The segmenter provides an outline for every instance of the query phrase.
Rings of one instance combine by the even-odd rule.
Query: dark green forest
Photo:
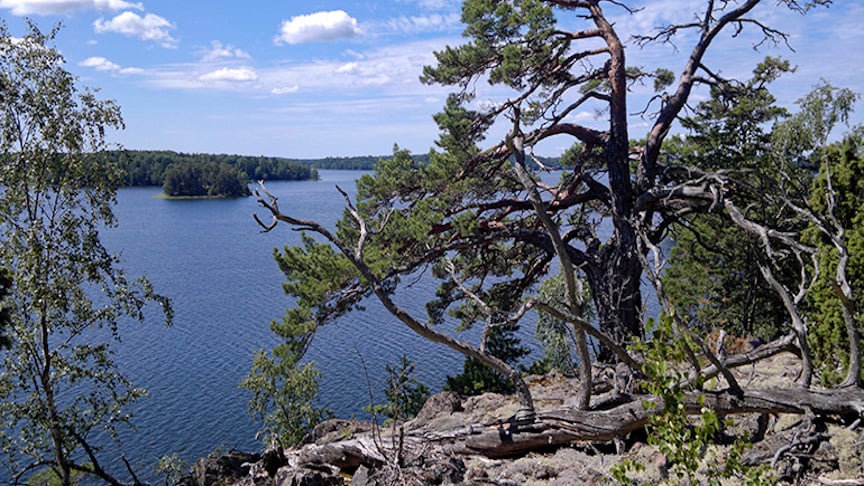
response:
[[[171,197],[245,197],[251,195],[248,185],[248,180],[239,169],[226,163],[205,162],[205,163],[188,162],[170,165],[165,172],[163,187],[165,194]]]
[[[238,168],[250,181],[265,180],[299,180],[318,179],[317,170],[373,170],[380,161],[392,158],[392,154],[375,156],[371,155],[339,157],[328,157],[317,159],[292,159],[280,157],[231,155],[225,154],[193,154],[170,151],[126,150],[110,152],[110,157],[125,171],[125,185],[130,186],[154,186],[163,185],[166,170],[171,164],[194,163],[202,164],[206,163],[227,164]],[[558,157],[537,157],[544,166],[552,168],[560,168],[560,161]],[[412,159],[421,165],[429,162],[429,154],[412,155]]]
[[[171,151],[148,151],[127,150],[110,152],[110,157],[124,172],[126,186],[158,186],[163,185],[168,168],[173,165],[194,164],[200,165],[211,164],[220,165],[224,164],[237,168],[247,181],[268,180],[302,180],[317,179],[317,172],[311,165],[276,157],[231,155],[225,154],[190,154]]]

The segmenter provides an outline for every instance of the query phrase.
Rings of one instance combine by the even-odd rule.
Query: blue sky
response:
[[[127,129],[110,137],[127,148],[282,156],[296,158],[390,154],[394,143],[417,153],[426,153],[439,134],[431,116],[442,108],[448,89],[419,83],[422,66],[434,63],[433,51],[461,42],[460,1],[442,0],[339,1],[265,1],[223,2],[188,0],[0,0],[0,13],[14,35],[24,34],[24,16],[32,19],[45,31],[59,21],[64,25],[55,42],[67,60],[67,67],[86,85],[100,88],[102,96],[116,100],[122,108]],[[798,66],[798,71],[775,83],[774,90],[782,103],[790,105],[823,77],[836,86],[864,91],[864,1],[845,0],[803,16],[767,0],[752,13],[768,25],[788,33],[791,47],[765,45],[754,51],[758,38],[750,27],[736,38],[721,36],[706,60],[709,66],[727,76],[746,77],[764,55],[782,56]],[[656,0],[628,3],[646,7],[634,16],[609,3],[605,7],[623,39],[650,32],[667,22],[688,22],[705,3],[701,0]],[[676,45],[644,49],[628,46],[629,63],[647,68],[664,66],[678,73],[693,41],[683,36]],[[503,100],[512,93],[480,84],[476,105]],[[651,95],[650,86],[636,87],[629,111],[639,112]],[[559,155],[572,141],[560,138],[536,149],[541,155]],[[604,124],[590,107],[571,116],[597,128]],[[635,114],[629,121],[633,138],[646,134],[649,121]],[[568,17],[560,25],[569,30],[582,30],[586,25]],[[864,107],[860,102],[853,123],[864,123]]]

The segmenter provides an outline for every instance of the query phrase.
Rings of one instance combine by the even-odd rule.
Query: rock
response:
[[[274,478],[274,486],[340,486],[345,484],[343,478],[338,475],[338,469],[322,465],[320,468],[311,468],[286,466],[279,469]]]
[[[427,400],[416,417],[413,422],[413,426],[418,427],[426,424],[438,417],[444,415],[449,415],[463,410],[462,403],[462,398],[458,393],[447,391],[430,396]]]
[[[352,477],[351,484],[353,486],[370,486],[370,470],[365,466],[361,465],[355,472]]]
[[[307,434],[302,440],[300,445],[310,444],[314,443],[320,445],[348,439],[359,433],[371,431],[372,427],[371,423],[353,420],[331,419],[318,424],[311,433]]]
[[[443,457],[435,457],[433,456],[430,461],[428,457],[417,466],[420,470],[420,476],[425,484],[457,484],[462,482],[465,476],[467,469],[465,464],[462,459],[453,456]]]
[[[266,452],[258,463],[269,477],[274,477],[278,469],[287,464],[287,460],[281,447],[273,449]]]
[[[449,485],[462,484],[466,477],[467,467],[461,458],[434,453],[416,456],[407,459],[403,465],[385,464],[380,467],[370,469],[365,466],[358,467],[351,480],[351,486],[365,486],[420,485]]]
[[[775,434],[789,430],[801,424],[803,419],[801,415],[795,414],[778,414],[776,421],[773,428],[773,431]]]
[[[178,483],[187,486],[210,486],[227,484],[236,482],[248,475],[252,464],[260,460],[260,455],[233,451],[219,457],[208,457],[199,459],[193,467],[190,476],[183,479]]]

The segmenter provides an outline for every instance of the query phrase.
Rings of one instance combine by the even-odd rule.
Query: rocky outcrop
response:
[[[330,420],[318,426],[295,450],[271,451],[261,456],[241,455],[199,461],[185,486],[238,485],[246,486],[353,485],[371,486],[444,484],[477,485],[535,485],[610,484],[610,467],[625,458],[646,466],[634,479],[638,482],[662,482],[670,472],[667,458],[659,450],[644,443],[644,425],[652,412],[643,405],[656,397],[621,394],[613,390],[595,397],[590,411],[575,410],[571,403],[579,384],[572,378],[550,375],[528,379],[537,409],[535,420],[524,422],[515,418],[520,405],[515,398],[494,393],[465,398],[453,393],[440,393],[430,398],[416,418],[398,426],[377,427],[370,423],[344,420]],[[756,368],[739,371],[752,385],[740,395],[703,391],[700,398],[683,403],[689,412],[697,414],[706,405],[737,418],[725,434],[757,442],[740,461],[771,466],[778,481],[818,481],[822,484],[837,484],[842,480],[864,478],[864,454],[860,453],[864,437],[860,424],[864,394],[855,388],[830,391],[779,388],[772,377],[794,372],[801,364],[793,355],[780,355]],[[722,460],[732,448],[728,445],[713,446],[705,460]],[[814,421],[814,412],[837,422]]]
[[[223,455],[199,459],[192,468],[190,475],[183,479],[179,484],[183,486],[211,486],[238,482],[249,476],[253,464],[258,463],[261,459],[260,455],[233,451]]]

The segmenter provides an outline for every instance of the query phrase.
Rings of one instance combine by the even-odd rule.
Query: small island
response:
[[[171,198],[228,198],[245,197],[251,194],[247,184],[247,177],[239,169],[226,163],[218,164],[214,162],[204,163],[186,162],[169,166],[165,172],[164,179],[162,187],[166,195]]]
[[[318,174],[316,169],[307,164],[278,157],[252,156],[217,154],[190,154],[171,151],[150,151],[127,150],[110,152],[109,156],[124,172],[124,186],[162,186],[166,196],[170,198],[229,198],[250,196],[248,185],[250,181],[265,180],[269,181],[284,180],[318,180]]]

